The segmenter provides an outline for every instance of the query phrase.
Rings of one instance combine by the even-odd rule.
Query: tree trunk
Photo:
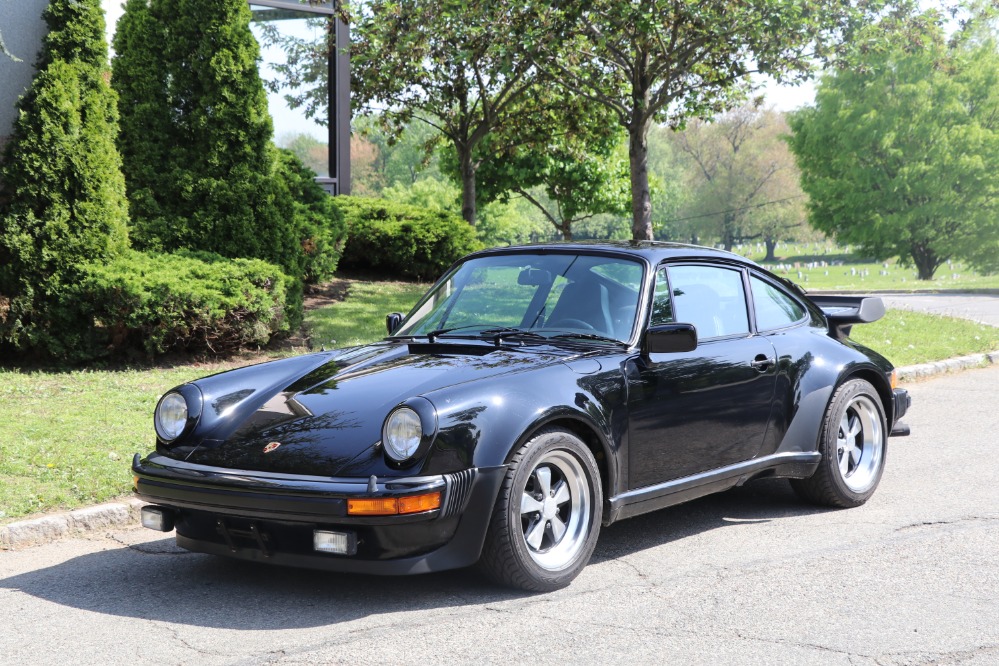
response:
[[[735,220],[734,216],[730,214],[723,215],[722,237],[723,246],[726,251],[732,251],[735,240]]]
[[[472,148],[456,146],[458,150],[462,184],[462,216],[464,220],[474,227],[476,223],[476,174],[472,156]]]
[[[572,241],[573,237],[571,229],[571,221],[566,222],[564,221],[560,227],[560,231],[562,232],[563,240],[568,241]]]
[[[776,262],[775,249],[777,244],[777,240],[765,239],[764,240],[766,248],[766,255],[763,260],[765,262]]]
[[[634,240],[653,240],[653,231],[651,217],[651,204],[648,173],[648,146],[646,132],[646,123],[639,123],[633,122],[629,128],[629,151],[633,222],[632,231]]]
[[[916,244],[912,246],[910,253],[916,267],[919,280],[932,280],[936,269],[947,259],[940,256],[932,249],[920,244]]]

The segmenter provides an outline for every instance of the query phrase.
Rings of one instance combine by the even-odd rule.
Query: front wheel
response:
[[[823,425],[819,448],[823,458],[812,478],[792,480],[792,487],[805,499],[819,504],[842,508],[860,506],[872,496],[882,476],[887,453],[887,424],[880,396],[871,384],[861,379],[846,381],[838,388],[828,406]]]
[[[499,583],[526,590],[544,592],[565,587],[577,576],[590,559],[599,533],[602,498],[599,473],[592,453],[575,434],[559,429],[547,429],[536,434],[513,456],[491,517],[480,565],[485,573]]]

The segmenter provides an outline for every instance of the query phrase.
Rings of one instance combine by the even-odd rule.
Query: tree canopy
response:
[[[945,42],[940,27],[929,23],[921,44],[909,41],[889,49],[869,51],[858,58],[862,66],[838,71],[823,78],[818,88],[815,106],[792,116],[790,145],[803,172],[802,185],[810,197],[809,210],[812,225],[878,259],[896,256],[915,265],[920,279],[931,279],[937,268],[949,258],[963,258],[984,271],[999,269],[999,175],[999,57],[994,39]]]
[[[648,132],[654,120],[681,128],[689,118],[708,118],[739,103],[752,85],[751,74],[766,73],[781,81],[793,81],[808,76],[817,62],[828,55],[876,15],[891,0],[770,0],[766,2],[736,3],[729,0],[640,0],[633,2],[596,0],[588,3],[571,3],[563,10],[568,28],[564,35],[545,35],[537,64],[563,86],[611,110],[629,137],[633,232],[634,239],[652,239],[653,231],[648,172]]]
[[[547,20],[555,11],[543,3],[521,2],[466,3],[460,0],[375,0],[362,6],[355,17],[354,40],[351,49],[353,96],[362,109],[378,109],[390,124],[401,129],[414,117],[434,127],[454,148],[462,184],[462,218],[474,225],[476,218],[476,148],[492,132],[503,127],[526,127],[547,110],[532,94],[542,82],[527,49],[549,35]]]
[[[789,129],[782,115],[753,105],[746,105],[721,116],[711,123],[696,120],[674,135],[674,143],[691,164],[686,181],[689,195],[682,212],[700,236],[719,238],[727,251],[737,243],[758,239],[765,241],[768,251],[766,260],[773,260],[773,251],[778,240],[785,238],[793,228],[800,226],[804,217],[804,196],[799,185],[799,173],[793,157],[781,138]]]

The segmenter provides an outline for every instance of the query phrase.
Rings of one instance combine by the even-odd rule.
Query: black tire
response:
[[[590,559],[598,537],[602,512],[602,493],[598,468],[591,452],[576,435],[561,429],[545,429],[536,434],[514,454],[492,513],[479,568],[489,577],[500,584],[528,591],[547,592],[565,587],[580,573]]]
[[[851,508],[865,503],[874,493],[882,476],[887,455],[888,432],[884,408],[879,395],[870,383],[861,379],[852,379],[845,382],[836,390],[827,408],[820,436],[819,447],[822,459],[815,473],[809,478],[791,480],[792,487],[803,498],[816,504],[840,508]]]

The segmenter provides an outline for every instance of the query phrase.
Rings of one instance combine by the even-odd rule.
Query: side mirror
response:
[[[646,331],[642,347],[644,354],[659,353],[675,353],[693,351],[697,346],[697,333],[694,325],[686,323],[674,323],[651,327]]]
[[[392,335],[395,330],[397,330],[401,323],[403,318],[402,314],[398,312],[394,312],[387,315],[385,321],[387,330],[389,335]]]

